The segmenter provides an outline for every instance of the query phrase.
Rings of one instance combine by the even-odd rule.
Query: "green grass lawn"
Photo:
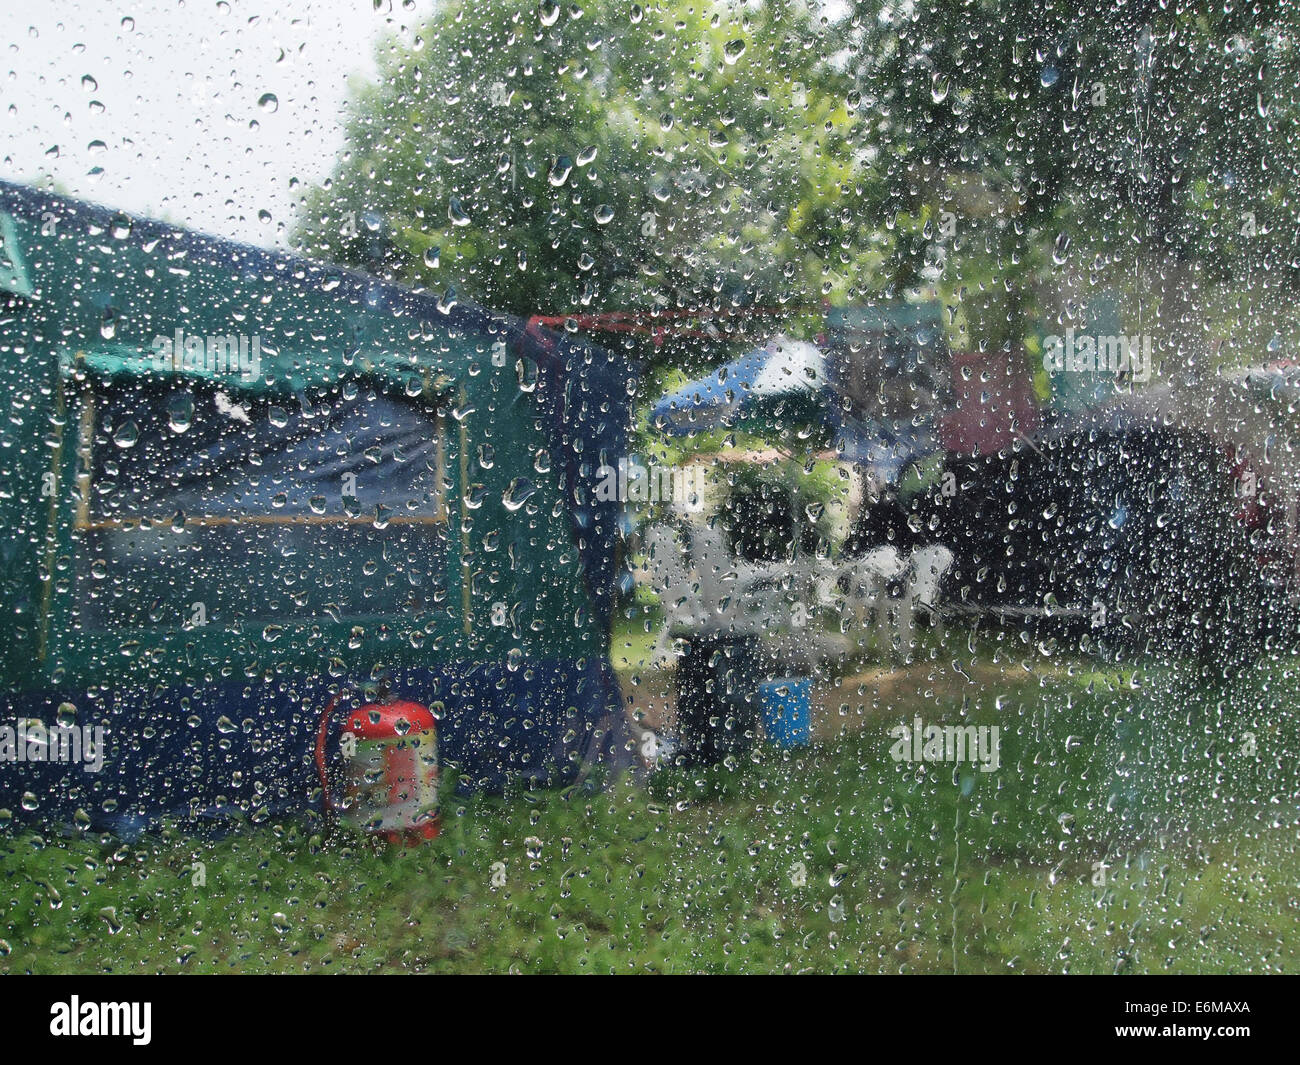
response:
[[[236,832],[214,842],[168,832],[133,843],[10,830],[0,837],[0,969],[15,972],[436,971],[622,972],[743,971],[997,972],[1297,971],[1300,946],[1300,771],[1294,763],[1297,659],[1263,664],[1232,680],[1206,678],[1191,665],[1123,672],[996,647],[926,663],[932,679],[872,709],[872,691],[844,690],[844,713],[856,721],[838,742],[795,753],[764,750],[732,769],[661,772],[645,788],[626,783],[604,792],[558,791],[444,803],[441,839],[405,852],[339,833],[322,839],[300,821]],[[893,762],[887,728],[918,715],[929,722],[997,723],[1002,731],[1000,770]],[[205,883],[195,886],[195,861],[204,865]]]

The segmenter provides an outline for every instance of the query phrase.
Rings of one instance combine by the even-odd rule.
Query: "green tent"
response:
[[[500,788],[511,775],[542,783],[570,780],[592,762],[621,760],[620,694],[606,655],[617,565],[617,505],[596,500],[597,469],[624,454],[632,390],[629,368],[613,354],[499,314],[289,255],[262,251],[0,182],[0,372],[6,387],[0,479],[0,685],[10,718],[104,725],[109,752],[101,774],[33,761],[0,780],[0,807],[42,818],[71,815],[118,827],[161,817],[264,816],[320,800],[309,747],[322,710],[335,693],[379,687],[434,708],[443,758],[466,787]]]

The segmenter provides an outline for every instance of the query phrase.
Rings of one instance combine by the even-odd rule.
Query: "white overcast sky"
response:
[[[351,81],[375,78],[374,49],[380,37],[397,31],[407,41],[437,0],[336,0],[153,0],[131,4],[100,0],[47,0],[38,4],[0,3],[0,178],[31,184],[53,179],[64,193],[266,247],[283,246],[302,187],[291,188],[291,178],[309,186],[328,175],[342,142],[343,106]],[[268,93],[279,102],[273,110],[259,104]]]

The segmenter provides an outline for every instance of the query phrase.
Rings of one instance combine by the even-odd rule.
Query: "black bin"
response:
[[[681,761],[687,766],[708,766],[721,762],[730,755],[743,755],[755,746],[758,731],[757,680],[760,663],[752,639],[724,636],[691,637],[689,651],[679,662],[675,677],[679,748]]]

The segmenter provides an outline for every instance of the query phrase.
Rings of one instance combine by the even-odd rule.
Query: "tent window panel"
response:
[[[291,402],[237,400],[209,389],[134,382],[101,390],[82,407],[82,504],[77,513],[79,623],[90,629],[168,629],[283,619],[330,621],[432,611],[444,600],[447,541],[442,420],[408,401],[380,394],[299,398]]]

